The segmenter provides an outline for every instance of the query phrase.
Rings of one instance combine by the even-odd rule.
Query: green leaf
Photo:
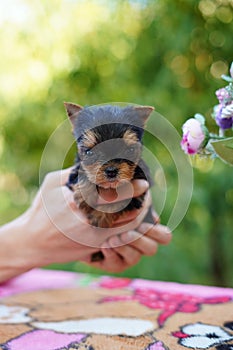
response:
[[[233,149],[233,144],[231,144],[225,147],[229,148]]]
[[[221,159],[229,164],[233,165],[233,137],[225,139],[224,140],[212,141],[211,144],[213,147],[216,153]]]

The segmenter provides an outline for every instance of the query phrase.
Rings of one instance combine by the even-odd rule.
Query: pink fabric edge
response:
[[[217,296],[228,296],[233,298],[233,289],[229,288],[216,287],[210,286],[190,284],[185,284],[173,282],[152,281],[148,280],[138,279],[134,279],[133,281],[132,279],[131,287],[135,288],[139,288],[143,287],[146,288],[155,289],[159,291],[163,291],[177,293],[182,293],[204,297]]]
[[[5,283],[0,285],[0,297],[3,297],[25,292],[44,289],[69,288],[78,285],[78,280],[85,278],[88,274],[79,273],[57,270],[52,270],[34,269],[8,281]],[[210,286],[178,283],[174,282],[168,282],[138,279],[129,280],[128,288],[142,288],[155,289],[162,292],[182,293],[204,297],[217,296],[228,296],[233,298],[233,289],[229,288],[216,287]],[[103,276],[92,276],[96,278],[95,282],[90,282],[90,286],[98,288],[99,283],[101,283],[101,280],[118,278],[119,277]]]
[[[74,286],[75,282],[78,278],[79,274],[72,272],[63,271],[57,270],[53,270],[33,269],[0,285],[0,297],[3,297],[25,292],[28,292],[36,290],[47,289],[65,288]]]

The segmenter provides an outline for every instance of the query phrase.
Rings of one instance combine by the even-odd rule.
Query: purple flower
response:
[[[216,123],[222,130],[223,128],[223,130],[232,128],[233,124],[233,103],[231,103],[231,104],[225,107],[221,105],[219,105],[215,106],[214,111]]]
[[[226,106],[222,109],[222,115],[221,113],[222,118],[233,118],[233,101],[232,103]]]
[[[183,137],[181,143],[181,147],[185,153],[191,155],[195,154],[203,147],[206,136],[206,131],[203,129],[205,128],[203,124],[198,120],[194,118],[189,118],[184,124],[182,128],[183,132]]]
[[[218,118],[218,116],[216,119],[216,123],[220,128],[224,130],[229,129],[231,128],[233,124],[233,120],[228,118],[220,118],[222,117]]]

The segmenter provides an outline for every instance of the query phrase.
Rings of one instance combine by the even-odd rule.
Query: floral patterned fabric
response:
[[[194,285],[185,285],[174,283],[153,281],[138,279],[116,278],[104,276],[100,277],[59,271],[39,270],[33,270],[4,284],[0,285],[0,350],[111,350],[157,350],[198,349],[233,350],[233,289],[209,287]]]

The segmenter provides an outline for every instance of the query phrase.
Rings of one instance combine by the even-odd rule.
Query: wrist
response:
[[[0,283],[14,277],[35,267],[36,265],[34,261],[32,252],[28,243],[29,241],[29,237],[27,227],[27,220],[28,222],[27,214],[23,214],[23,215],[19,217],[11,222],[5,225],[0,228],[0,238],[1,242],[0,249]]]

